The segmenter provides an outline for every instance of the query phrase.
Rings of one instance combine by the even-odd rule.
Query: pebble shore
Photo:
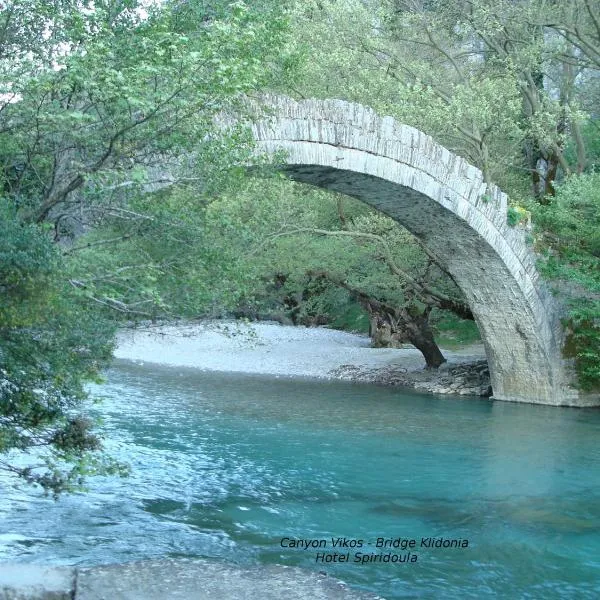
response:
[[[291,377],[323,378],[406,386],[420,391],[443,394],[490,396],[491,390],[483,346],[477,345],[458,351],[443,351],[448,361],[437,370],[426,369],[423,357],[415,348],[371,348],[368,336],[319,327],[315,328],[295,327],[266,322],[207,321],[196,324],[172,325],[121,331],[114,358],[146,363],[191,367],[209,371],[247,373]]]

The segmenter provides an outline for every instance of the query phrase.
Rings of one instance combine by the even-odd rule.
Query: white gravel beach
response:
[[[229,321],[211,321],[198,324],[154,327],[120,332],[115,357],[143,363],[156,363],[166,365],[191,367],[212,371],[329,378],[339,376],[331,372],[343,366],[351,366],[363,369],[398,367],[411,371],[424,369],[425,363],[419,351],[413,348],[389,349],[373,349],[367,336],[318,327],[314,328],[285,326],[268,322],[248,323]],[[483,347],[469,347],[467,353],[445,351],[445,355],[452,364],[484,358]]]

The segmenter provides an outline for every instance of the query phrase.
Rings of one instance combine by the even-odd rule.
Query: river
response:
[[[58,502],[31,494],[23,484],[0,480],[0,561],[91,565],[165,556],[208,557],[246,565],[278,563],[322,571],[389,599],[600,598],[600,411],[502,403],[474,398],[436,397],[368,385],[241,374],[206,373],[182,367],[141,366],[123,360],[107,373],[107,383],[92,388],[92,393],[105,399],[92,409],[102,415],[109,453],[132,464],[131,477],[92,479],[89,492],[62,497]],[[404,549],[377,549],[377,538],[414,539],[416,562],[355,564],[355,553],[406,556]],[[349,563],[317,563],[317,554],[349,553]],[[460,547],[424,547],[423,538],[460,540]],[[326,540],[326,549],[288,547],[295,540]],[[331,548],[331,538],[362,541],[362,548]]]

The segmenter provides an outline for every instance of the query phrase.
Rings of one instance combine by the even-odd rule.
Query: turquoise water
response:
[[[402,598],[578,598],[600,598],[600,411],[549,408],[461,398],[439,398],[366,385],[211,374],[188,370],[121,364],[108,373],[108,383],[93,390],[106,398],[101,407],[110,453],[132,464],[131,478],[94,480],[87,495],[64,496],[59,502],[33,497],[6,479],[0,480],[0,560],[89,565],[168,555],[212,557],[242,564],[278,563],[322,571],[389,599]],[[378,537],[416,539],[416,562],[356,564],[355,551],[378,554],[391,552],[374,547]],[[316,563],[316,553],[334,554],[330,538],[363,539],[363,548],[346,549],[351,563]],[[421,548],[421,537],[468,540],[468,548]],[[283,548],[281,538],[326,540],[326,549]],[[405,557],[406,551],[392,548],[391,553]]]

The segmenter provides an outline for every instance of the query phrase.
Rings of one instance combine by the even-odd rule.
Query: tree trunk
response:
[[[427,306],[424,310],[420,310],[415,306],[397,308],[383,302],[363,291],[355,288],[338,278],[326,272],[309,272],[310,277],[317,279],[325,279],[336,285],[348,290],[370,315],[370,334],[374,347],[397,347],[402,343],[408,342],[415,346],[423,355],[428,368],[437,368],[446,361],[440,349],[435,340],[429,324],[429,316],[433,306]]]
[[[446,361],[446,360],[435,340],[428,322],[428,311],[426,315],[420,315],[411,319],[406,325],[407,333],[407,339],[423,354],[428,368],[437,368]]]

